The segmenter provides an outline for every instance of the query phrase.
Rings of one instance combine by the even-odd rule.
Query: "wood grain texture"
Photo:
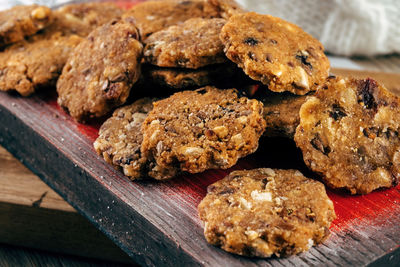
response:
[[[205,194],[207,185],[221,178],[233,169],[238,169],[259,167],[275,167],[298,168],[305,171],[305,167],[294,145],[282,140],[265,140],[256,154],[240,161],[234,168],[224,171],[220,170],[208,171],[202,174],[182,176],[167,182],[155,182],[151,181],[131,182],[97,156],[92,147],[92,142],[97,135],[98,125],[83,125],[75,123],[56,105],[54,95],[40,95],[26,99],[8,94],[0,94],[0,130],[0,142],[18,158],[24,159],[24,163],[37,174],[123,249],[137,262],[144,265],[171,266],[177,263],[181,265],[236,266],[245,264],[250,266],[311,265],[324,265],[329,266],[354,264],[365,265],[384,258],[391,253],[399,254],[400,234],[399,228],[400,216],[400,188],[378,191],[366,196],[351,196],[346,193],[329,191],[329,195],[334,202],[338,218],[333,224],[331,237],[321,245],[297,256],[280,259],[273,258],[268,260],[252,259],[231,255],[207,244],[203,237],[201,224],[197,216],[196,206]]]
[[[126,263],[132,263],[129,257],[77,212],[57,194],[3,148],[0,146],[0,242],[3,243],[33,248],[60,253]]]

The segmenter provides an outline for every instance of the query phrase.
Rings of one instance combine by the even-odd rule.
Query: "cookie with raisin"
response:
[[[58,100],[57,101],[59,105],[67,110],[72,117],[79,121],[85,121],[89,119],[105,115],[114,108],[125,103],[129,95],[132,85],[139,79],[140,73],[140,62],[142,55],[143,46],[138,40],[138,33],[134,23],[128,17],[122,20],[110,22],[96,29],[83,41],[74,49],[67,62],[57,83]]]
[[[224,45],[224,50],[227,57],[241,67],[250,78],[259,81],[268,86],[271,91],[279,92],[288,91],[296,94],[303,95],[310,91],[315,90],[318,85],[324,82],[328,76],[330,67],[328,59],[324,53],[324,49],[321,43],[310,35],[303,31],[300,27],[276,17],[249,12],[232,16],[222,29],[220,37]]]
[[[150,176],[160,180],[171,178],[181,172],[198,173],[209,169],[220,168],[225,169],[234,165],[238,159],[254,152],[258,147],[258,141],[265,128],[265,122],[262,116],[263,108],[262,103],[258,101],[239,96],[237,91],[232,89],[223,90],[209,86],[193,91],[187,91],[176,93],[170,97],[154,103],[154,107],[143,124],[143,140],[141,151],[155,165],[149,171]]]
[[[175,67],[197,69],[204,66],[214,64],[223,63],[228,61],[223,51],[223,46],[219,38],[220,32],[225,23],[224,19],[217,18],[211,19],[196,18],[190,19],[179,25],[173,26],[155,33],[146,39],[144,51],[144,62],[161,67]]]
[[[143,136],[141,132],[141,127],[148,113],[152,110],[155,99],[145,98],[133,102],[133,104],[116,109],[111,118],[104,122],[99,131],[99,136],[94,143],[94,147],[98,154],[102,156],[106,162],[113,165],[117,168],[122,170],[124,174],[132,180],[142,178],[147,176],[145,169],[147,160],[140,151],[140,148],[143,140]]]
[[[207,187],[207,194],[198,207],[200,219],[204,222],[204,235],[208,242],[231,253],[252,257],[286,256],[306,251],[311,247],[320,243],[328,236],[330,224],[335,218],[333,203],[328,197],[323,184],[305,177],[302,173],[296,170],[284,170],[265,168],[251,170],[235,171],[224,178]]]
[[[388,188],[398,183],[400,176],[400,140],[399,136],[400,124],[398,119],[400,115],[400,99],[370,78],[361,80],[351,78],[331,77],[320,89],[303,104],[300,110],[300,122],[295,135],[295,142],[302,151],[305,163],[314,171],[320,174],[327,185],[333,188],[346,188],[353,194],[366,194],[378,188]]]

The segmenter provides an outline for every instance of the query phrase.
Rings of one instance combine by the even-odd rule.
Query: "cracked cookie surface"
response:
[[[25,6],[15,6],[11,9],[0,12],[0,47],[12,43],[23,40],[24,37],[32,35],[48,26],[52,22],[53,16],[50,8],[45,6],[33,5],[27,5]]]
[[[304,177],[298,170],[281,170],[265,168],[261,169],[234,171],[224,178],[208,187],[206,196],[199,205],[198,209],[200,218],[205,223],[204,232],[206,240],[213,245],[219,246],[226,251],[244,256],[269,257],[273,255],[280,256],[295,254],[308,250],[312,246],[323,241],[329,233],[329,227],[335,216],[333,204],[327,195],[323,183]]]
[[[326,77],[328,77],[330,65],[328,60],[324,53],[322,44],[297,26],[281,19],[267,15],[263,15],[252,12],[232,16],[222,29],[220,37],[225,47],[225,53],[227,57],[241,67],[250,78],[260,81],[267,86],[272,91],[278,92],[289,91],[296,94],[303,95],[312,90],[318,85],[325,81]]]
[[[124,174],[133,180],[146,176],[145,170],[146,162],[146,158],[141,154],[140,149],[143,140],[143,136],[141,132],[141,127],[148,113],[152,110],[155,99],[145,98],[133,102],[133,104],[119,108],[113,114],[101,127],[99,131],[99,136],[94,143],[94,147],[98,154],[102,156],[106,162],[113,165],[118,168],[122,169]]]
[[[179,24],[191,18],[215,18],[220,17],[218,10],[215,6],[210,4],[204,0],[171,0],[167,1],[147,1],[133,6],[125,15],[134,17],[141,36],[141,40],[144,41],[152,34],[159,31],[167,28],[170,26]]]
[[[141,151],[151,161],[155,163],[149,172],[150,176],[160,180],[171,178],[181,172],[198,173],[207,169],[220,168],[225,169],[234,165],[238,159],[254,152],[258,146],[258,141],[265,128],[265,122],[262,117],[262,103],[256,100],[251,100],[245,97],[239,97],[236,90],[231,89],[221,90],[214,87],[205,87],[194,91],[186,91],[177,93],[166,99],[154,103],[154,107],[143,124],[143,141]]]
[[[164,30],[154,33],[145,41],[144,56],[144,62],[161,67],[176,67],[196,69],[207,65],[227,62],[228,61],[223,51],[223,46],[219,38],[219,34],[226,20],[218,18],[212,19],[195,18],[186,21],[180,25],[172,26]]]
[[[128,97],[132,86],[138,79],[140,75],[140,62],[142,54],[142,45],[138,40],[138,32],[133,22],[128,18],[118,21],[113,21],[102,26],[93,31],[88,37],[77,46],[71,54],[67,62],[57,83],[58,100],[58,104],[67,109],[70,115],[79,121],[84,121],[91,118],[100,117],[106,114],[114,108],[124,103]]]
[[[391,93],[371,79],[362,80],[332,77],[328,79],[327,83],[318,90],[316,94],[308,99],[302,106],[300,112],[300,124],[296,130],[295,139],[297,146],[302,150],[305,163],[314,171],[320,174],[327,185],[333,188],[346,188],[353,194],[365,194],[382,187],[390,187],[398,182],[400,175],[400,141],[399,137],[400,125],[398,118],[400,117],[400,99]]]

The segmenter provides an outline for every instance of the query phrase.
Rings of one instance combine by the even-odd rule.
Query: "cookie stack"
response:
[[[198,173],[210,169],[228,169],[240,159],[256,151],[261,137],[281,136],[293,139],[302,151],[305,163],[331,188],[346,188],[353,194],[366,194],[378,188],[389,187],[397,183],[400,177],[400,143],[399,134],[400,100],[371,79],[360,80],[329,76],[330,65],[320,42],[295,25],[275,17],[245,11],[231,0],[170,0],[144,2],[125,12],[109,3],[89,3],[68,5],[54,11],[38,6],[13,8],[11,18],[5,13],[0,13],[0,20],[16,22],[0,33],[4,51],[0,52],[0,91],[16,90],[25,97],[39,88],[50,88],[57,83],[58,103],[76,120],[82,122],[111,115],[101,127],[93,148],[107,161],[133,180],[148,177],[160,180],[170,179],[182,173]],[[261,169],[237,171],[208,187],[208,194],[199,206],[200,217],[205,223],[205,235],[208,242],[240,255],[265,257],[295,254],[306,250],[325,239],[335,214],[323,184],[305,177],[298,170]],[[258,86],[257,94],[249,98],[238,88],[250,81]],[[175,94],[162,88],[172,88]]]

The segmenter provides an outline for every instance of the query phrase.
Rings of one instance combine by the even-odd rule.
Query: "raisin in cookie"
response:
[[[104,157],[107,162],[119,168],[122,168],[124,174],[132,179],[137,179],[146,176],[145,170],[146,160],[141,153],[140,150],[143,138],[141,131],[141,126],[147,115],[151,110],[155,99],[143,98],[130,105],[122,107],[113,112],[113,116],[106,121],[101,127],[99,132],[99,136],[94,143],[94,147],[98,154]]]
[[[48,7],[36,5],[28,5],[26,6],[16,6],[8,10],[2,11],[0,13],[0,47],[12,43],[23,40],[24,37],[32,35],[41,30],[47,26],[51,23],[53,18],[51,10]]]
[[[293,140],[296,129],[300,122],[300,117],[299,112],[302,105],[306,100],[307,96],[303,96],[297,95],[287,92],[279,93],[271,92],[267,92],[262,101],[264,105],[264,118],[266,121],[266,131],[264,132],[264,136],[271,137],[287,137]]]
[[[198,69],[172,68],[165,68],[148,65],[144,66],[142,73],[146,81],[149,81],[153,84],[160,87],[167,87],[176,90],[180,90],[198,88],[207,85],[215,85],[221,87],[228,88],[234,86],[238,86],[238,84],[248,84],[251,82],[243,72],[242,70],[235,65],[227,63],[216,64],[203,67]]]
[[[220,17],[218,10],[215,6],[211,5],[205,0],[172,0],[168,1],[146,1],[133,6],[126,14],[126,16],[134,16],[142,41],[144,41],[152,34],[173,25],[176,25],[182,23],[187,20],[193,18],[215,18]]]
[[[226,56],[224,55],[223,46],[219,38],[219,34],[226,20],[218,18],[212,19],[195,18],[186,21],[182,24],[170,27],[164,30],[155,33],[145,40],[144,57],[144,61],[151,64],[162,67],[179,67],[196,69],[207,65],[227,62]]]
[[[322,44],[297,26],[281,19],[267,15],[262,15],[252,12],[232,16],[223,28],[220,37],[225,46],[225,53],[229,59],[238,64],[252,79],[260,81],[268,86],[270,90],[278,92],[289,91],[296,94],[303,95],[311,90],[315,90],[316,85],[321,84],[328,75],[330,66],[327,58],[324,53]]]
[[[238,159],[254,152],[258,146],[258,141],[265,128],[265,122],[262,117],[262,103],[256,100],[251,100],[245,97],[239,97],[235,89],[220,90],[213,87],[205,87],[194,91],[186,91],[177,93],[166,99],[154,103],[154,107],[143,124],[143,140],[141,151],[151,161],[156,162],[149,175],[159,180],[170,178],[182,171],[196,173],[213,168],[228,168],[234,165]]]
[[[63,36],[60,34],[53,34],[51,37],[33,41],[32,40],[20,42],[9,47],[0,54],[0,90],[5,91],[16,91],[23,96],[28,96],[35,92],[37,88],[47,87],[55,85],[56,81],[59,76],[61,71],[71,52],[83,39],[76,35]]]
[[[223,179],[209,186],[207,195],[201,202],[198,207],[200,219],[205,222],[204,233],[207,241],[229,252],[245,256],[268,257],[273,255],[280,256],[295,254],[308,250],[312,246],[319,243],[325,239],[329,233],[329,226],[335,218],[333,203],[328,197],[322,183],[306,178],[298,170],[276,170],[266,168],[250,170],[235,171]]]
[[[135,25],[127,18],[120,21],[113,21],[102,26],[93,31],[90,35],[75,48],[68,60],[57,83],[58,100],[58,104],[68,110],[71,116],[80,122],[95,117],[100,117],[106,114],[114,108],[124,103],[129,95],[131,87],[138,79],[140,75],[140,63],[142,51],[142,46],[138,40],[138,34]]]
[[[400,141],[399,136],[400,124],[398,118],[400,118],[400,99],[392,94],[372,79],[363,80],[336,78],[332,78],[302,105],[300,112],[300,124],[296,130],[295,139],[297,146],[302,150],[305,163],[314,171],[321,174],[327,185],[333,188],[347,188],[352,193],[366,194],[378,188],[392,186],[398,182],[400,175]]]

